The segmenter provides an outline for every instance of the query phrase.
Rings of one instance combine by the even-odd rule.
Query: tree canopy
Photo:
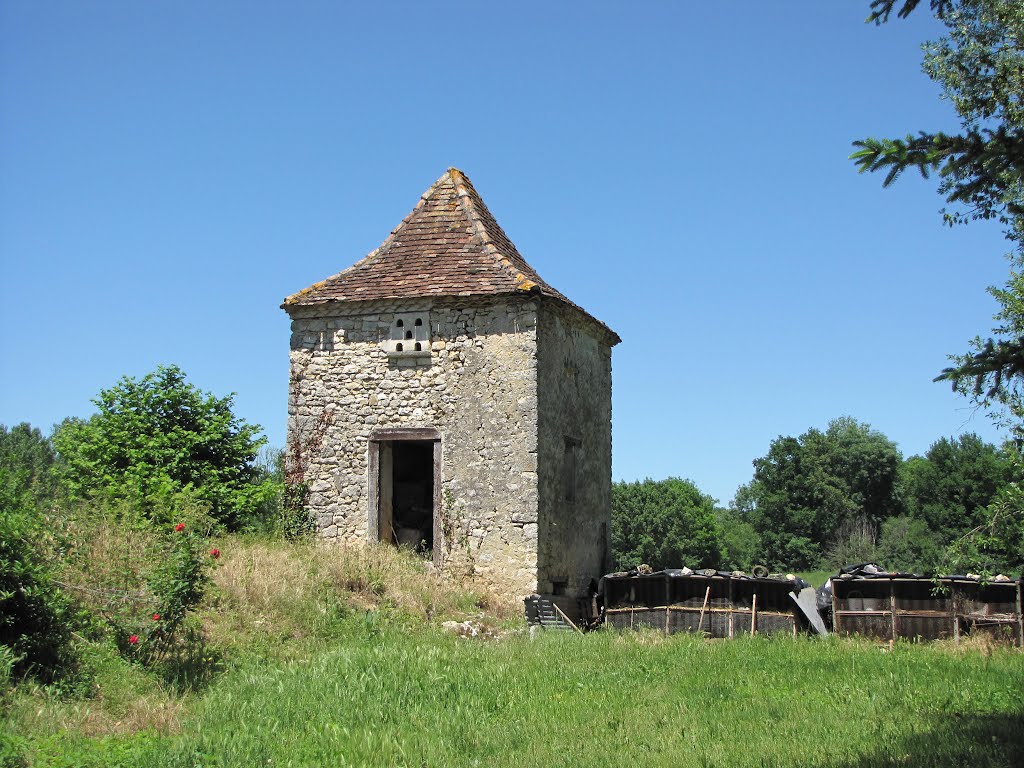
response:
[[[715,522],[714,499],[702,493],[692,482],[677,477],[659,481],[647,480],[628,483],[622,482],[614,483],[612,489],[612,547],[615,560],[621,569],[646,564],[657,570],[687,566],[692,568],[717,567],[720,554]]]
[[[813,428],[797,438],[781,436],[771,443],[767,455],[754,461],[754,479],[739,493],[734,506],[744,513],[760,535],[765,564],[774,569],[815,568],[821,564],[828,549],[866,530],[869,538],[874,538],[882,521],[900,512],[901,506],[898,490],[898,473],[902,458],[895,444],[884,435],[851,418],[833,420],[824,432]]]
[[[233,529],[273,491],[273,485],[253,463],[263,442],[258,425],[249,425],[232,413],[232,397],[218,398],[191,385],[179,367],[167,365],[137,380],[126,376],[94,399],[99,411],[87,420],[73,419],[63,422],[54,436],[68,490],[76,498],[98,495],[114,500],[130,500],[150,515],[157,514],[161,501],[181,492],[208,506],[212,517]]]
[[[824,432],[813,428],[798,437],[781,436],[771,443],[767,455],[754,461],[753,481],[739,489],[727,514],[719,513],[723,554],[732,560],[756,560],[778,570],[830,568],[872,560],[890,569],[922,573],[959,570],[1014,569],[1024,565],[1019,543],[1024,540],[1024,526],[1011,515],[1011,505],[1019,500],[1013,455],[973,434],[936,440],[924,455],[903,460],[895,444],[887,436],[852,418],[833,420]],[[964,541],[980,532],[976,542]],[[728,567],[750,567],[745,562]],[[753,526],[754,538],[744,526]]]
[[[873,0],[870,4],[871,14],[867,20],[879,23],[888,21],[891,13],[897,5],[901,5],[897,13],[899,18],[905,18],[920,5],[920,0],[902,0],[902,5],[899,0]],[[941,18],[955,5],[956,0],[930,0],[929,4],[931,9]]]
[[[898,139],[868,138],[853,142],[858,149],[852,156],[861,171],[887,171],[883,185],[890,185],[906,169],[915,168],[926,177],[935,170],[940,176],[940,191],[955,208],[943,211],[950,224],[979,219],[998,219],[1006,228],[1007,236],[1020,248],[1024,230],[1024,101],[1024,6],[1015,0],[961,0],[957,2],[933,0],[931,6],[948,31],[943,38],[925,43],[923,69],[943,90],[942,98],[953,105],[961,121],[960,134],[923,131]],[[891,0],[876,0],[872,5],[871,21],[885,22],[896,3]],[[905,18],[919,3],[905,1],[897,14]]]
[[[1001,307],[995,317],[997,324],[989,338],[975,337],[967,353],[951,356],[951,363],[934,380],[951,382],[953,388],[990,411],[998,424],[1009,429],[1018,446],[1024,443],[1024,243],[1024,4],[1017,0],[930,0],[929,7],[945,26],[946,35],[924,45],[923,71],[942,88],[942,98],[950,102],[961,120],[959,134],[922,131],[902,139],[865,139],[853,143],[857,150],[851,155],[861,171],[886,171],[883,186],[892,183],[905,169],[916,168],[923,176],[939,173],[939,189],[951,207],[942,211],[949,225],[981,219],[999,221],[1011,246],[1012,270],[1004,288],[989,288]],[[946,563],[1018,562],[1020,532],[1024,527],[1024,505],[1012,484],[978,515],[986,520],[947,546]],[[872,0],[869,21],[884,23],[898,6],[897,16],[904,19],[920,5],[920,0]]]
[[[56,482],[53,472],[56,456],[52,444],[39,430],[27,423],[22,423],[9,428],[0,424],[0,492],[12,503],[27,495],[31,501],[40,502],[52,500],[56,492]]]
[[[1011,463],[1009,457],[992,444],[984,442],[976,434],[968,434],[956,439],[943,438],[933,443],[924,456],[913,456],[904,463],[901,474],[907,511],[910,516],[920,520],[945,543],[982,522],[984,510],[995,498],[997,494],[1011,479]]]

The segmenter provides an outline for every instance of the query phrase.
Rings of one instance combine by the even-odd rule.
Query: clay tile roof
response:
[[[459,169],[449,168],[422,196],[412,211],[378,248],[349,268],[286,298],[282,308],[342,301],[359,301],[439,296],[497,295],[535,292],[576,306],[542,279],[519,253],[495,219],[467,177]]]

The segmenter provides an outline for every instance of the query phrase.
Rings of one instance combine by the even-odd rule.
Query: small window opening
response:
[[[400,342],[396,344],[396,351],[400,352],[403,351],[403,344]]]
[[[414,325],[417,326],[422,326],[423,324],[422,319],[420,318],[416,318]]]
[[[402,327],[404,326],[404,322],[402,319],[398,319],[396,323],[397,328],[398,327]]]
[[[405,339],[410,341],[413,337],[413,333],[410,329],[405,332]]]
[[[422,344],[418,342],[417,342],[414,347],[414,351],[422,351]]]

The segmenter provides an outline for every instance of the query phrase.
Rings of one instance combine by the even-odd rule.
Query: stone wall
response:
[[[452,520],[453,539],[442,543],[447,566],[462,563],[522,595],[537,589],[538,494],[537,299],[526,296],[507,298],[335,304],[291,307],[292,325],[289,406],[289,446],[302,445],[309,489],[308,504],[321,537],[339,542],[364,540],[368,533],[368,442],[375,429],[432,427],[441,433],[442,514]],[[397,313],[429,312],[430,338],[429,354],[397,356],[386,351],[391,327]]]
[[[611,342],[607,331],[581,312],[557,302],[543,302],[538,329],[539,459],[541,470],[539,481],[540,548],[538,554],[538,581],[541,592],[553,591],[560,582],[568,595],[584,594],[591,579],[598,578],[609,570],[611,503]]]

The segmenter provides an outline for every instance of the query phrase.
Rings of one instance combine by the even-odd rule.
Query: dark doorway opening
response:
[[[414,550],[439,564],[443,541],[440,512],[441,498],[441,437],[437,430],[430,428],[398,428],[373,431],[368,444],[368,464],[369,504],[368,539]]]
[[[434,492],[434,443],[430,441],[394,441],[392,445],[392,519],[393,541],[396,545],[413,548],[424,554],[432,552],[434,544],[434,512],[433,508]]]
[[[380,510],[380,537],[382,542],[388,542],[398,547],[407,547],[423,554],[430,554],[434,548],[434,443],[430,440],[391,440],[381,443],[380,484],[381,499]]]

